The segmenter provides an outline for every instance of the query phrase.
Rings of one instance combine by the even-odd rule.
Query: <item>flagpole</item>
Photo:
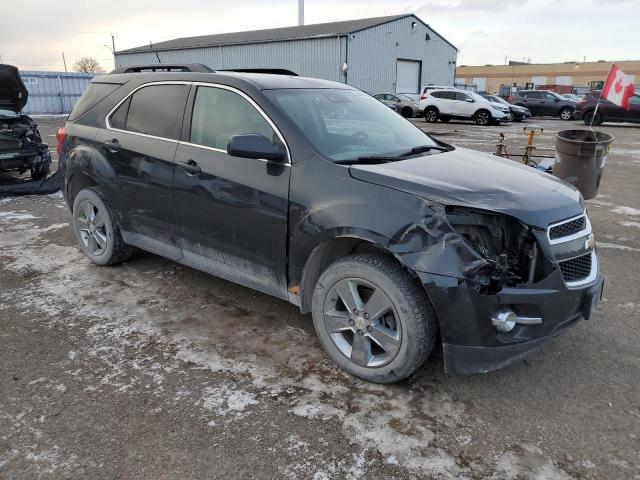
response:
[[[589,127],[592,132],[593,132],[593,128],[592,127],[595,117],[597,113],[598,109],[602,94],[602,90],[598,97],[595,108],[593,112]]]

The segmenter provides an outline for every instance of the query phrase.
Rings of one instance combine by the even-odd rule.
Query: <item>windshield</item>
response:
[[[383,104],[361,91],[342,89],[277,89],[264,92],[284,114],[292,120],[311,144],[324,156],[335,161],[354,160],[360,157],[390,155],[400,151],[406,151],[419,146],[438,146],[431,138],[419,129]]]
[[[484,102],[485,102],[489,101],[477,93],[472,91],[465,91],[466,94],[470,96],[477,101]]]
[[[401,100],[406,101],[414,102],[416,101],[412,98],[404,94],[399,94],[397,95]]]
[[[508,106],[510,105],[507,101],[500,97],[496,96],[490,96],[489,99],[491,101],[503,104]]]

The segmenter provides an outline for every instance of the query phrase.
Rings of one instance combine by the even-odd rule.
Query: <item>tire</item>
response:
[[[401,111],[401,115],[405,118],[412,118],[414,114],[413,109],[409,107],[404,107]]]
[[[516,119],[515,115],[512,111],[511,113],[510,111],[508,121],[510,122],[514,122]]]
[[[452,118],[446,117],[442,117],[442,115],[439,119],[440,121],[444,123],[448,123],[451,119]]]
[[[594,115],[594,111],[590,111],[586,113],[585,113],[583,117],[583,120],[586,126],[588,126],[595,125],[595,126],[599,125],[603,123],[603,120],[601,112],[595,112],[595,118]],[[593,117],[593,121],[592,123],[592,119]]]
[[[73,218],[74,232],[83,253],[94,263],[98,265],[114,265],[128,260],[134,252],[135,248],[125,243],[123,239],[106,196],[95,187],[90,187],[80,191],[76,196],[73,205]]]
[[[485,126],[489,125],[492,121],[492,118],[490,113],[486,110],[480,110],[475,113],[473,118],[474,118],[475,123],[480,126]]]
[[[438,119],[439,113],[437,109],[433,107],[427,107],[424,111],[424,117],[426,122],[429,123],[436,123]]]
[[[30,168],[30,172],[32,180],[39,180],[45,178],[48,174],[50,170],[50,166],[48,163],[42,162]]]
[[[572,109],[568,107],[565,107],[560,110],[559,114],[560,118],[564,121],[568,121],[572,119],[573,115],[573,109]]]
[[[357,377],[376,383],[391,383],[399,381],[414,373],[427,359],[434,345],[437,331],[435,314],[425,293],[410,275],[391,258],[378,254],[359,254],[346,257],[335,262],[323,272],[314,289],[312,304],[313,323],[320,343],[327,354],[340,368]],[[368,309],[379,312],[387,312],[380,315],[372,315]]]

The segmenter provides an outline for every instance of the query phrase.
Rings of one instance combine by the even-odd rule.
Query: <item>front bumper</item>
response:
[[[16,151],[0,151],[0,171],[16,170],[17,169],[24,170],[44,162],[50,162],[50,156],[44,153],[49,151],[47,145],[43,145],[39,147],[27,148]]]
[[[437,313],[442,335],[445,372],[457,374],[469,374],[489,372],[512,364],[579,321],[590,317],[593,309],[601,298],[604,280],[600,272],[593,282],[580,288],[570,289],[565,286],[560,271],[557,269],[546,278],[528,288],[506,288],[493,295],[479,293],[469,281],[455,278],[418,272]],[[510,307],[520,316],[542,318],[542,324],[536,325],[517,324],[511,332],[497,332],[491,324],[491,313],[502,307]]]

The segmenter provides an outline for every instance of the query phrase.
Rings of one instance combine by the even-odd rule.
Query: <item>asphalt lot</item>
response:
[[[615,135],[600,192],[588,207],[598,242],[601,267],[607,278],[603,303],[590,321],[581,322],[518,365],[489,374],[466,377],[443,375],[441,354],[438,350],[414,378],[395,386],[381,386],[359,381],[339,371],[321,352],[309,316],[302,316],[293,305],[141,252],[124,265],[100,268],[89,263],[76,246],[69,223],[71,217],[60,195],[0,199],[0,479],[66,478],[286,478],[527,478],[536,479],[593,478],[640,479],[640,335],[639,330],[640,216],[640,126],[605,125],[597,128]],[[509,146],[524,145],[523,124],[483,128],[464,123],[428,124],[416,119],[416,124],[447,142],[492,153],[501,130]],[[549,148],[558,129],[585,127],[576,122],[535,119],[546,131],[535,143]],[[52,147],[63,118],[40,118],[41,130]]]

